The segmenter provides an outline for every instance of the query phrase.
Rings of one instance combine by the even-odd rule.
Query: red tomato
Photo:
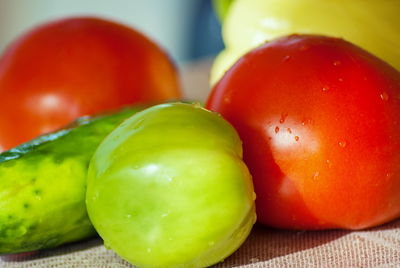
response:
[[[43,133],[57,129],[79,116],[96,113],[129,104],[140,102],[158,102],[181,97],[176,69],[166,54],[154,43],[141,33],[120,24],[96,18],[70,18],[42,25],[25,34],[8,47],[0,61],[0,147],[7,149],[29,140]]]
[[[362,229],[390,221],[400,215],[400,73],[390,66],[374,56],[344,40],[312,35],[294,35],[272,41],[247,54],[236,63],[215,86],[208,100],[207,107],[220,113],[236,127],[243,141],[244,158],[254,178],[258,218],[261,223],[280,228],[305,229],[324,229],[331,228]]]

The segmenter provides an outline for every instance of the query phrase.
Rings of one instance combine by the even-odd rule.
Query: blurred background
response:
[[[170,0],[166,1],[160,0],[71,0],[66,1],[44,0],[0,0],[0,52],[4,50],[7,45],[19,35],[38,24],[51,20],[67,16],[75,16],[82,15],[99,16],[112,19],[134,27],[143,32],[166,49],[176,62],[180,65],[215,56],[223,48],[220,25],[213,9],[211,0]]]

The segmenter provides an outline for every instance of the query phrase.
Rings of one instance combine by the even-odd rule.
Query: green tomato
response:
[[[400,71],[400,36],[399,32],[400,22],[398,15],[400,8],[400,1],[396,0],[267,0],[235,0],[230,7],[223,23],[223,37],[226,49],[217,57],[211,72],[211,83],[217,82],[221,77],[242,55],[265,42],[278,37],[295,33],[302,34],[320,34],[342,38],[355,44],[386,61]]]
[[[242,159],[241,141],[233,127],[217,114],[195,105],[176,103],[155,106],[137,114],[127,120],[113,131],[99,146],[90,163],[88,178],[88,186],[86,199],[88,212],[93,224],[107,246],[132,264],[142,267],[205,267],[221,261],[236,250],[246,239],[255,221],[254,193],[250,174]]]

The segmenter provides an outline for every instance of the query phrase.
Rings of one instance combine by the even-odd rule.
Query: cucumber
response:
[[[54,247],[93,236],[95,231],[88,217],[85,203],[86,181],[86,175],[89,162],[96,148],[105,137],[109,133],[125,119],[144,108],[139,106],[126,108],[115,113],[94,117],[81,117],[64,129],[45,135],[0,154],[0,254],[25,252]]]

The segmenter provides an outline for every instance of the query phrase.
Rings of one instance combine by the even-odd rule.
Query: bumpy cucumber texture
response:
[[[126,118],[138,111],[142,107],[126,108],[116,113],[93,118],[83,117],[67,128],[38,138],[13,149],[0,154],[0,254],[24,252],[53,247],[92,236],[95,232],[88,217],[85,204],[86,178],[89,161],[97,147],[104,138],[109,133]]]

